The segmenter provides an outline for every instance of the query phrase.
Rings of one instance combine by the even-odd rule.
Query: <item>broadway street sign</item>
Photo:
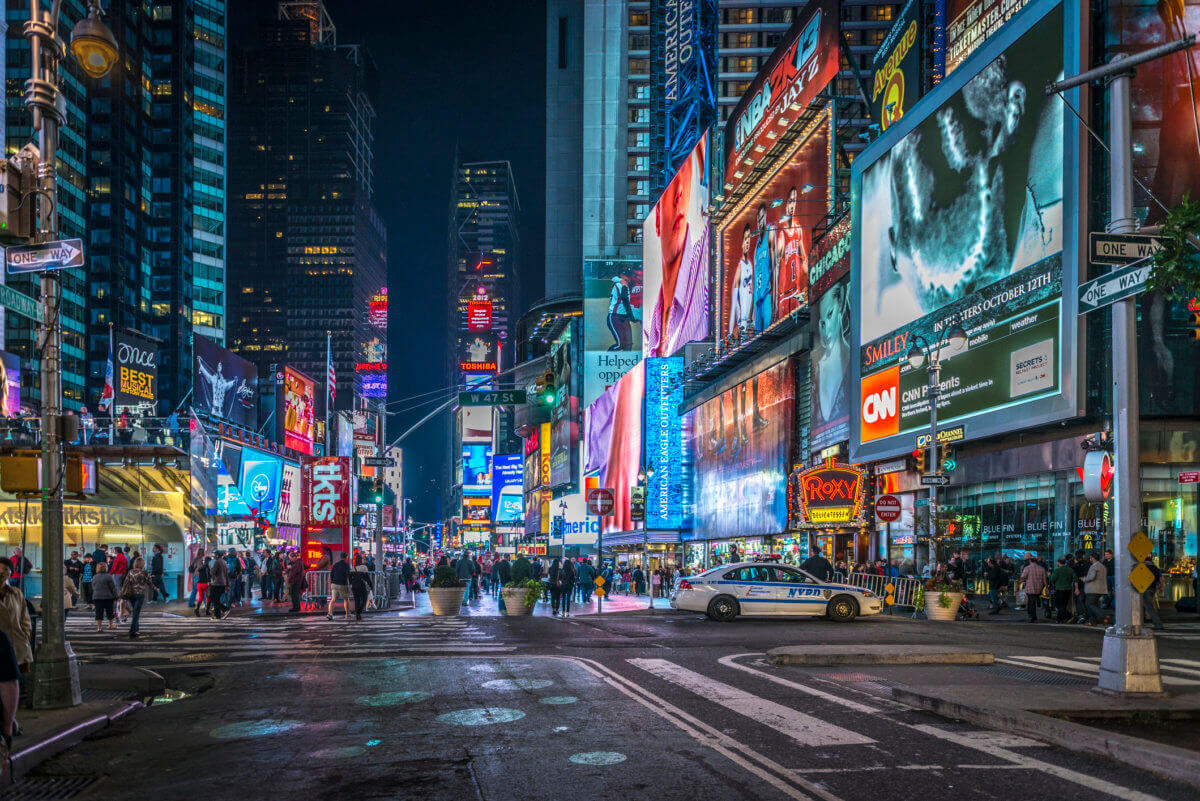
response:
[[[0,284],[0,303],[7,311],[17,313],[39,323],[43,318],[43,307],[40,302],[6,285]]]
[[[82,267],[84,263],[84,252],[81,238],[48,242],[38,245],[9,247],[4,250],[8,274],[21,274],[56,269]]]
[[[1100,309],[1117,301],[1144,291],[1147,280],[1153,269],[1153,260],[1149,257],[1123,267],[1116,268],[1105,275],[1087,282],[1079,286],[1079,315]]]

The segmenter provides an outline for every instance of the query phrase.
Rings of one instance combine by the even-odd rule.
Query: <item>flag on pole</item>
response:
[[[331,348],[331,334],[327,331],[327,384],[330,403],[336,400],[336,377]]]
[[[99,410],[106,411],[111,410],[115,394],[114,387],[113,352],[113,348],[112,344],[113,340],[111,325],[110,327],[110,337],[104,387],[98,406]]]

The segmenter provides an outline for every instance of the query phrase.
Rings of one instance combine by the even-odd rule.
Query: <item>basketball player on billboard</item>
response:
[[[785,214],[779,221],[775,229],[774,256],[777,267],[778,307],[778,317],[785,317],[807,300],[809,269],[808,258],[803,239],[803,228],[797,214],[798,202],[798,189],[794,185],[788,190],[785,208]]]

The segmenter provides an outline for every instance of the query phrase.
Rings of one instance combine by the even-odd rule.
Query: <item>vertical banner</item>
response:
[[[301,491],[302,555],[310,570],[320,560],[324,546],[336,551],[350,551],[350,460],[345,457],[326,456],[303,458],[301,465]]]
[[[645,508],[645,528],[649,530],[676,530],[682,527],[685,503],[690,499],[690,471],[684,448],[688,443],[684,428],[686,418],[679,417],[678,408],[683,399],[683,380],[684,366],[682,357],[646,358],[645,415],[644,426],[646,464],[654,471],[648,475]]]
[[[158,386],[157,373],[158,346],[156,342],[133,332],[113,328],[113,354],[115,379],[114,396],[114,414],[128,413],[132,415],[153,416],[155,412]]]

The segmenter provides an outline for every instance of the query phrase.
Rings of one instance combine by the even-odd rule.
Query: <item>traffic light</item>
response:
[[[1191,337],[1193,341],[1200,341],[1200,304],[1198,304],[1196,299],[1192,299],[1188,304],[1189,312],[1189,323],[1191,331]]]
[[[957,464],[954,448],[950,443],[944,443],[938,446],[939,456],[938,461],[941,471],[947,473],[951,472],[956,468]]]
[[[542,407],[551,408],[555,406],[557,401],[557,389],[555,376],[553,372],[548,370],[536,383],[535,388],[535,404]]]
[[[378,504],[383,504],[383,484],[382,479],[376,478],[373,483],[372,492],[373,503]]]
[[[918,447],[911,453],[914,461],[914,468],[917,473],[922,474],[926,472],[926,449]]]

